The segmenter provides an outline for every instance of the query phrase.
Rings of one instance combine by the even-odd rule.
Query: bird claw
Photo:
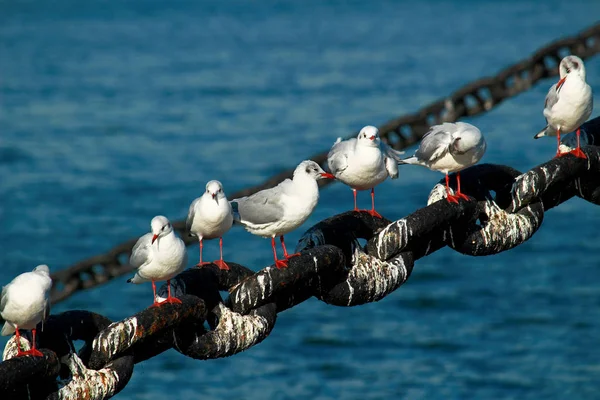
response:
[[[452,195],[448,194],[446,198],[447,201],[451,203],[455,203],[457,204],[460,202],[458,201],[460,197],[457,195]]]
[[[222,260],[216,260],[212,263],[219,267],[220,270],[230,270],[230,268],[226,262]]]
[[[284,254],[284,256],[286,259],[287,260],[291,259],[289,258],[300,256],[300,253],[295,253],[293,254]]]
[[[366,212],[372,216],[378,218],[382,218],[382,217],[378,212],[373,209],[374,210],[364,210],[364,212]]]
[[[275,262],[275,266],[279,269],[287,268],[288,266],[288,261],[286,260],[276,260]]]
[[[19,355],[18,353],[18,356],[32,356],[43,357],[43,353],[42,353],[38,350],[34,348],[31,349],[27,351],[21,351]]]
[[[565,154],[571,154],[578,158],[587,159],[587,157],[585,153],[579,148],[577,148],[567,153],[562,153]]]
[[[148,308],[160,307],[166,304],[182,304],[182,302],[180,299],[173,297],[167,297],[167,299],[161,302],[156,302],[156,301]]]
[[[199,263],[195,265],[195,267],[200,268],[204,267],[203,266],[212,264],[214,263],[208,262],[199,262]]]
[[[464,199],[462,200],[470,201],[474,199],[462,193],[456,193],[458,194],[454,195],[460,199]]]

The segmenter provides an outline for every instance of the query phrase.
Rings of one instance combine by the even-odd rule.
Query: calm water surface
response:
[[[210,178],[222,180],[228,193],[249,186],[330,146],[336,138],[415,110],[478,77],[491,75],[554,39],[580,31],[600,16],[600,2],[594,0],[550,1],[245,1],[175,2],[143,1],[11,1],[0,1],[0,283],[43,262],[57,270],[148,231],[150,218],[160,213],[179,220]],[[198,398],[269,399],[542,399],[594,399],[600,389],[600,274],[598,248],[599,209],[576,198],[547,213],[541,230],[523,246],[495,256],[474,259],[445,249],[419,261],[408,283],[379,303],[347,309],[325,305],[313,299],[280,315],[273,333],[265,342],[233,358],[195,362],[172,350],[136,366],[131,381],[117,399]],[[489,147],[483,162],[507,164],[524,171],[552,157],[555,141],[531,139],[544,123],[541,111],[549,80],[472,121],[485,133]],[[120,320],[149,305],[151,285],[126,285],[126,276],[98,289],[80,293],[54,307],[53,312],[83,308]],[[392,220],[423,206],[429,191],[442,175],[420,168],[404,168],[398,180],[385,182],[377,188],[378,210]],[[225,258],[259,269],[272,262],[269,242],[235,228],[225,238]],[[313,223],[352,207],[352,191],[338,183],[324,190],[313,216],[287,239],[293,244]],[[600,61],[598,57],[586,62],[589,83],[600,93]],[[217,242],[204,247],[208,258],[218,255]],[[362,192],[358,201],[368,205],[368,195]],[[190,264],[196,257],[198,247],[191,247]]]

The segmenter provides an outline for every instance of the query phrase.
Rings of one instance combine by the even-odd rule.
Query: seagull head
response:
[[[173,230],[172,226],[169,220],[164,216],[160,215],[154,217],[151,222],[151,231],[153,235],[151,243],[153,243],[160,237],[162,237],[172,232]]]
[[[464,154],[471,150],[485,146],[485,140],[479,129],[473,125],[462,122],[457,122],[456,125],[457,130],[452,135],[452,147],[451,152],[454,154]]]
[[[310,177],[316,180],[318,180],[326,178],[331,179],[335,179],[334,175],[327,173],[315,162],[311,160],[305,160],[298,165],[294,172],[294,178],[298,176],[303,176]]]
[[[559,67],[559,71],[560,77],[557,87],[560,88],[565,81],[569,75],[576,75],[585,81],[586,74],[584,65],[582,60],[578,56],[570,55],[563,58],[560,63]]]
[[[362,128],[358,134],[357,139],[359,144],[374,147],[378,147],[380,143],[379,131],[376,127],[368,125]]]
[[[36,272],[48,275],[50,274],[50,271],[48,265],[42,264],[44,265],[39,265],[33,269],[33,272]]]
[[[207,183],[206,188],[206,195],[209,196],[219,204],[219,200],[223,200],[226,199],[221,182],[216,180],[212,180]]]

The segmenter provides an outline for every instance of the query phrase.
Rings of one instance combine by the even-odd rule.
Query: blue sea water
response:
[[[415,110],[479,77],[491,75],[550,41],[577,32],[598,20],[600,4],[597,0],[423,1],[139,1],[61,0],[56,2],[1,0],[0,9],[0,283],[45,262],[55,271],[147,231],[154,214],[180,220],[209,179],[220,179],[229,193],[256,183],[330,146],[336,138]],[[281,314],[271,335],[260,345],[228,359],[195,362],[172,350],[136,366],[133,377],[118,399],[197,398],[267,399],[594,399],[600,390],[600,259],[597,239],[600,210],[578,198],[548,212],[540,231],[524,245],[496,256],[473,258],[444,249],[419,261],[408,283],[378,303],[351,308],[330,307],[314,299]],[[532,141],[544,122],[541,111],[550,80],[472,120],[486,135],[489,149],[482,162],[506,164],[524,171],[553,157],[555,142],[551,139]],[[125,284],[126,276],[97,289],[81,292],[56,306],[52,312],[83,308],[119,320],[149,306],[151,286]],[[429,191],[442,175],[417,167],[404,167],[398,180],[385,182],[376,189],[378,210],[389,219],[399,219],[425,204]],[[225,238],[225,258],[258,270],[272,262],[269,242],[235,228]],[[286,237],[293,244],[313,223],[352,207],[352,191],[338,183],[323,190],[318,208],[302,228]],[[600,56],[586,62],[589,83],[600,93]],[[208,258],[218,255],[217,242],[204,246]],[[190,247],[190,265],[197,256],[197,247]],[[361,192],[359,201],[367,206],[370,197]]]

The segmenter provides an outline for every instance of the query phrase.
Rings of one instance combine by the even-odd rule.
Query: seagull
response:
[[[151,222],[151,232],[146,234],[139,238],[133,248],[129,263],[138,269],[134,277],[126,282],[136,284],[151,281],[154,294],[154,304],[150,307],[154,307],[169,303],[182,303],[179,299],[171,296],[171,291],[170,280],[185,268],[187,261],[187,255],[185,245],[181,239],[175,235],[172,225],[166,217],[160,215],[154,217]],[[158,303],[156,300],[156,287],[155,282],[167,280],[168,296],[165,301]]]
[[[18,345],[18,351],[17,356],[27,355],[38,356],[44,356],[36,347],[36,326],[42,320],[42,331],[43,329],[43,322],[48,316],[50,312],[50,308],[49,293],[52,286],[52,280],[50,276],[49,267],[46,265],[38,265],[33,271],[20,274],[8,284],[2,288],[0,299],[0,316],[6,321],[0,333],[3,337],[15,333]],[[33,338],[31,350],[26,351],[21,351],[19,329],[31,329]]]
[[[551,86],[545,99],[545,104],[543,112],[547,122],[547,126],[533,137],[537,139],[544,136],[557,136],[557,152],[555,157],[559,157],[570,153],[560,153],[560,147],[561,141],[560,136],[561,132],[571,132],[576,129],[577,143],[576,149],[569,152],[579,158],[587,158],[580,148],[580,126],[590,117],[593,107],[592,89],[586,82],[586,71],[582,60],[578,56],[570,55],[562,59],[559,66],[560,79],[557,83]]]
[[[203,239],[210,239],[219,238],[220,250],[220,259],[213,262],[222,270],[229,270],[229,266],[223,260],[223,241],[222,237],[231,227],[233,223],[233,215],[231,206],[224,193],[222,183],[216,180],[212,180],[207,183],[205,193],[200,197],[194,200],[190,206],[186,222],[186,229],[190,234],[195,236],[199,239],[200,253],[200,261],[196,266],[202,266],[210,263],[202,261]]]
[[[422,165],[434,171],[438,171],[446,174],[447,201],[457,203],[459,199],[470,200],[470,198],[462,193],[460,187],[460,171],[479,162],[486,150],[486,142],[479,129],[471,124],[460,122],[455,123],[445,123],[433,126],[423,137],[419,147],[413,156],[400,161],[400,164]],[[457,190],[455,195],[451,195],[449,184],[449,174],[456,171],[457,183]]]
[[[357,190],[367,190],[371,188],[372,210],[364,210],[373,216],[381,218],[380,214],[375,211],[374,200],[374,187],[383,182],[388,176],[395,180],[398,176],[398,155],[404,153],[393,150],[380,140],[378,128],[371,126],[365,126],[360,131],[357,137],[342,141],[341,137],[337,139],[328,154],[328,166],[335,178],[351,187],[354,195],[354,211],[359,211],[357,207]]]
[[[305,160],[298,165],[293,174],[293,179],[287,179],[272,188],[263,190],[249,196],[232,200],[231,203],[234,213],[235,220],[243,225],[248,232],[266,238],[271,237],[275,266],[280,269],[287,267],[289,259],[300,254],[288,254],[284,241],[284,235],[301,226],[311,214],[318,203],[319,193],[317,181],[324,178],[334,179],[333,175],[325,172],[315,161]],[[285,259],[278,260],[275,239],[279,235]]]

